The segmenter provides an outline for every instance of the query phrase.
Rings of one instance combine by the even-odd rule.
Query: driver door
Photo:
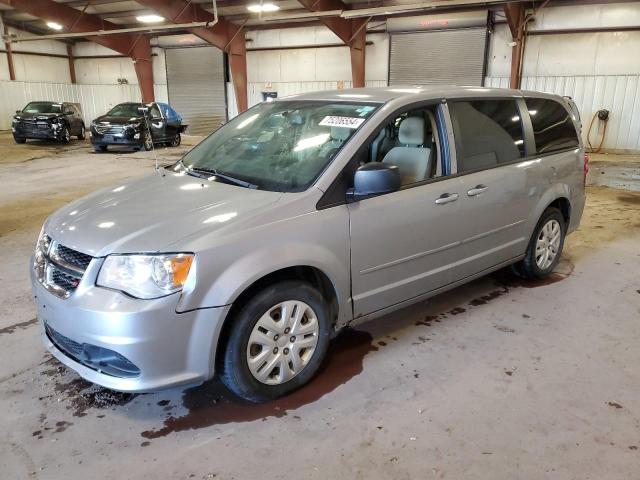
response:
[[[441,106],[436,105],[398,114],[389,124],[383,125],[369,148],[369,152],[375,152],[375,157],[367,160],[396,164],[400,167],[402,186],[398,191],[348,204],[350,214],[352,290],[355,317],[368,314],[407,300],[455,281],[459,274],[459,261],[462,256],[461,237],[463,233],[459,198],[463,197],[461,179],[447,175],[448,152],[443,155],[439,132],[445,133],[445,128],[437,120]],[[425,168],[410,169],[416,165],[414,158],[428,158],[430,162],[424,174]],[[413,127],[410,136],[402,135],[403,123]],[[430,149],[430,154],[425,157],[425,152],[414,149]],[[420,172],[418,178],[410,176],[412,171]],[[415,129],[423,124],[424,131],[420,133]]]
[[[154,143],[165,141],[167,138],[166,127],[166,121],[163,116],[157,104],[154,102],[149,110],[149,126],[152,136]]]

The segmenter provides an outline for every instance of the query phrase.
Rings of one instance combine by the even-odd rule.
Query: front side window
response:
[[[30,102],[23,110],[24,113],[44,114],[49,113],[62,113],[63,108],[62,104],[58,103],[48,102]]]
[[[465,172],[490,168],[522,158],[525,154],[523,129],[522,122],[516,101],[511,99],[499,100],[452,101],[449,105],[455,136],[458,172]]]
[[[260,104],[236,117],[216,131],[183,157],[182,164],[188,169],[217,172],[238,178],[267,190],[292,192],[305,190],[319,175],[343,146],[378,107],[374,104],[331,103],[316,101],[279,101]]]
[[[578,147],[579,143],[576,130],[572,119],[568,111],[559,103],[550,99],[534,98],[527,98],[525,99],[533,127],[537,153],[542,154],[565,149]]]

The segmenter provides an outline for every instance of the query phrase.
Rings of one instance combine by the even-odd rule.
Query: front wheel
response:
[[[94,150],[99,153],[103,153],[107,151],[107,146],[105,145],[96,145],[95,147],[94,145]]]
[[[322,296],[316,289],[306,283],[285,281],[273,285],[261,291],[247,301],[234,318],[221,357],[221,380],[233,393],[247,400],[258,403],[272,400],[290,393],[307,383],[317,371],[325,357],[329,342],[330,322],[327,305]]]
[[[14,136],[14,139],[15,143],[20,144],[24,144],[26,142],[26,138],[22,137],[20,137]]]
[[[149,131],[145,131],[144,133],[143,142],[143,146],[146,151],[152,150],[153,146],[153,141],[151,133]]]
[[[60,137],[61,141],[66,144],[70,142],[71,138],[69,127],[65,125],[65,126],[62,127],[62,129]]]
[[[561,212],[556,208],[550,206],[542,215],[530,240],[526,254],[524,259],[514,265],[514,269],[520,277],[532,279],[540,279],[545,277],[552,273],[560,258],[564,243],[566,232],[565,220]]]
[[[85,128],[83,124],[80,131],[80,132],[77,137],[79,141],[80,140],[84,140],[86,136],[85,132]]]

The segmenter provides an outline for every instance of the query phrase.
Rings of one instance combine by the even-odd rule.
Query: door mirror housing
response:
[[[15,114],[16,113],[17,114],[21,114],[22,112],[22,110],[16,110]]]
[[[354,178],[354,187],[347,190],[347,200],[349,203],[376,196],[396,191],[401,187],[401,179],[398,167],[394,165],[385,164],[380,162],[372,162],[361,166],[357,169]]]

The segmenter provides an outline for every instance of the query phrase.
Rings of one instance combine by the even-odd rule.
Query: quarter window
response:
[[[524,138],[520,113],[516,101],[508,100],[453,101],[449,104],[456,141],[458,172],[464,172],[489,168],[525,157]]]
[[[568,111],[559,103],[553,100],[536,98],[525,98],[533,128],[537,154],[542,154],[569,148],[576,148],[579,144],[576,130],[572,119]]]

